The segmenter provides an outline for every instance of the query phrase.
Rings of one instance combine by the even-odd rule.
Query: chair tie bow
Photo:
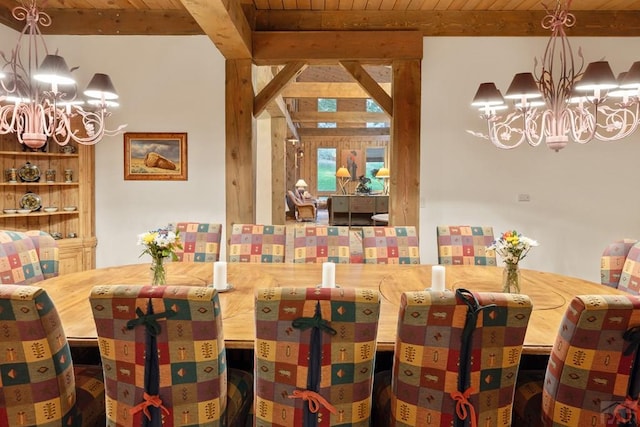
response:
[[[174,316],[177,314],[174,310],[170,309],[164,312],[155,314],[146,314],[137,306],[136,311],[138,318],[129,320],[126,326],[128,330],[134,329],[136,326],[143,325],[146,327],[147,331],[151,336],[155,336],[159,335],[161,330],[160,325],[156,320],[164,317],[169,318]]]
[[[471,427],[477,427],[477,422],[476,418],[475,409],[469,400],[468,400],[473,390],[472,390],[471,386],[464,391],[465,392],[455,391],[449,394],[456,402],[456,413],[460,420],[465,420],[469,415]]]
[[[316,313],[313,317],[302,317],[292,320],[292,327],[297,329],[304,330],[314,327],[318,329],[331,335],[336,335],[337,331],[329,326],[329,322],[321,317],[320,313]]]
[[[635,417],[636,420],[640,414],[638,412],[638,401],[631,398],[632,397],[627,396],[624,402],[620,403],[615,407],[613,412],[615,420],[618,425],[623,424],[623,425],[632,421]]]
[[[637,351],[640,346],[640,326],[636,326],[630,328],[623,333],[623,339],[629,342],[629,344],[625,350],[623,354],[626,356],[632,355],[633,353]]]
[[[291,399],[298,398],[308,401],[309,411],[313,413],[318,413],[320,406],[324,406],[328,411],[334,414],[337,414],[337,409],[332,405],[318,393],[308,390],[294,390],[291,395],[287,396]]]
[[[159,408],[167,414],[171,413],[166,407],[162,405],[162,401],[158,395],[150,395],[145,392],[143,394],[144,402],[142,402],[130,409],[130,414],[133,415],[141,411],[142,411],[149,421],[151,419],[151,415],[148,409],[149,406],[153,406]]]

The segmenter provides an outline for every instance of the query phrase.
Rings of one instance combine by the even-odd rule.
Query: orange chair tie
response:
[[[144,401],[134,407],[130,409],[130,414],[133,415],[141,411],[142,411],[149,421],[151,419],[151,415],[148,409],[149,406],[153,406],[159,408],[167,414],[170,413],[168,409],[162,405],[162,402],[158,395],[150,395],[144,392],[143,397]]]
[[[627,423],[631,421],[633,417],[633,414],[635,414],[637,419],[640,415],[638,405],[638,401],[631,399],[631,397],[627,396],[624,402],[620,403],[615,407],[614,412],[615,421],[619,423]]]
[[[473,406],[468,399],[472,392],[472,388],[468,387],[463,393],[459,391],[452,392],[450,395],[456,402],[456,413],[461,420],[463,420],[470,416],[471,427],[477,427],[477,422],[476,417],[475,410]]]
[[[292,399],[295,398],[300,398],[308,401],[309,409],[311,413],[317,413],[321,405],[325,407],[329,411],[334,414],[338,414],[336,408],[332,405],[318,393],[308,390],[294,390],[291,396],[287,396]]]

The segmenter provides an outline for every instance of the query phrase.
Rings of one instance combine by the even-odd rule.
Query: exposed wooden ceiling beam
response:
[[[281,93],[283,97],[288,98],[370,98],[371,96],[357,83],[327,82],[293,82],[283,89]],[[388,95],[391,91],[391,83],[381,83],[380,86]]]
[[[256,96],[254,100],[254,116],[258,116],[263,111],[267,104],[280,94],[284,87],[285,87],[303,71],[306,66],[305,61],[295,61],[287,64],[278,72]]]
[[[52,25],[48,27],[40,27],[44,34],[80,35],[200,35],[204,32],[191,14],[185,10],[135,10],[129,9],[125,10],[117,9],[44,9],[52,18]],[[10,11],[3,11],[0,18],[1,23],[20,31],[24,23],[16,21],[12,16]]]
[[[388,115],[384,113],[380,113],[357,111],[322,112],[309,111],[292,112],[291,117],[294,122],[305,123],[328,122],[341,124],[358,123],[390,123],[390,119]]]
[[[372,10],[358,11],[275,10],[258,10],[255,14],[255,31],[301,31],[390,30],[417,30],[424,36],[547,36],[551,33],[540,26],[545,11],[421,11],[414,10],[402,11],[376,11]],[[576,25],[566,32],[570,35],[577,36],[640,36],[640,13],[636,11],[575,10],[571,12],[576,16]]]
[[[388,127],[380,128],[367,128],[363,127],[357,128],[351,127],[349,128],[299,128],[298,132],[301,138],[316,136],[321,137],[352,136],[365,136],[369,137],[384,136],[389,137],[390,132]]]
[[[271,98],[269,102],[268,101],[258,114],[255,111],[256,100],[254,97],[254,117],[258,117],[263,111],[267,112],[271,118],[281,117],[284,118],[288,129],[288,135],[296,139],[300,139],[298,133],[298,128],[294,123],[288,110],[285,102],[281,95],[277,94],[276,96]],[[273,80],[275,78],[273,67],[257,67],[255,71],[256,85],[256,90],[262,93]]]
[[[358,83],[389,116],[393,116],[393,100],[375,80],[362,66],[359,62],[353,61],[340,61],[340,63],[351,75]]]
[[[375,61],[379,63],[385,60],[398,59],[422,59],[422,35],[416,31],[312,31],[290,32],[273,31],[275,32],[255,32],[253,38],[253,52],[255,61],[258,65],[279,64],[304,58],[309,64],[315,61],[325,62],[343,60]]]
[[[249,25],[240,4],[236,1],[214,0],[179,0],[213,42],[226,59],[252,59],[252,30]]]

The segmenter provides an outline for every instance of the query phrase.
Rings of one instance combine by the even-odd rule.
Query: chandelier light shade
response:
[[[12,15],[16,20],[25,22],[16,46],[9,55],[2,53],[4,62],[0,76],[0,134],[15,133],[19,142],[34,150],[42,149],[49,140],[63,146],[72,140],[78,143],[89,145],[99,142],[105,135],[112,136],[120,132],[126,125],[122,125],[114,130],[106,130],[105,121],[110,115],[108,108],[116,106],[118,96],[109,76],[105,74],[95,74],[84,93],[87,98],[88,107],[83,109],[84,100],[78,96],[77,85],[64,58],[56,54],[50,54],[44,41],[40,28],[50,26],[52,21],[49,15],[38,10],[35,0],[30,0],[13,9]]]
[[[351,176],[348,170],[344,167],[340,167],[337,171],[336,173],[336,177],[338,178],[341,194],[346,195],[347,193],[346,185],[351,178]]]
[[[612,141],[621,139],[633,133],[638,128],[640,97],[640,62],[635,62],[627,72],[620,75],[617,80],[607,61],[592,62],[584,69],[584,57],[579,49],[575,57],[564,28],[570,28],[576,23],[575,16],[568,11],[572,0],[557,0],[555,9],[545,8],[546,14],[542,21],[542,28],[552,31],[538,70],[533,74],[528,72],[516,74],[503,98],[495,83],[481,83],[471,105],[480,109],[482,118],[487,121],[488,133],[467,131],[473,135],[487,139],[500,149],[514,149],[525,142],[535,147],[544,141],[549,148],[558,151],[565,147],[570,140],[582,144],[593,140]]]

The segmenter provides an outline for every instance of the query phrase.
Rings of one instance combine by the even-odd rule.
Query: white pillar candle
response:
[[[322,272],[322,287],[326,288],[330,288],[335,287],[335,264],[331,262],[324,262]]]
[[[219,289],[227,289],[227,263],[222,261],[214,262],[213,278],[213,282],[214,288]]]
[[[445,291],[445,267],[440,265],[436,265],[432,267],[432,273],[431,290],[436,291]]]

